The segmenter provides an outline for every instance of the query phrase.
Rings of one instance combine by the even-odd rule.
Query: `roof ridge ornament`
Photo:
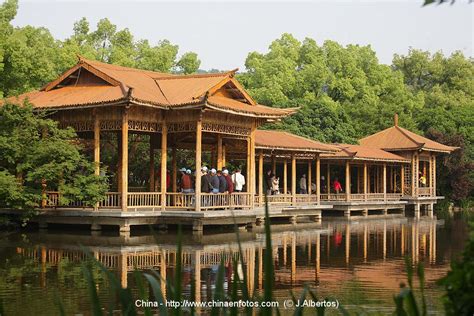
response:
[[[394,126],[398,126],[399,118],[398,114],[396,112],[394,115]]]
[[[234,68],[236,69],[231,69],[233,70],[228,71],[228,76],[231,78],[233,78],[238,70],[240,69],[238,68]]]

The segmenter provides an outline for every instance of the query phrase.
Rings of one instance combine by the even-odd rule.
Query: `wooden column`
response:
[[[384,200],[386,200],[387,196],[387,166],[384,162],[383,167],[383,188]]]
[[[430,189],[430,195],[432,195],[432,176],[432,156],[430,152],[429,157],[428,171],[429,181],[427,181],[428,185]],[[425,172],[425,177],[426,179],[427,175]],[[425,169],[426,171],[426,168]]]
[[[400,180],[400,185],[402,197],[404,194],[405,177],[405,166],[403,165],[401,165],[400,171],[401,169]]]
[[[284,159],[283,166],[283,179],[284,183],[283,194],[287,194],[288,190],[287,191],[288,185],[288,178],[287,165],[287,161],[288,160]]]
[[[251,191],[250,189],[251,197],[251,207],[255,206],[254,205],[255,198],[254,197],[256,193],[256,168],[255,155],[256,157],[255,150],[255,139],[256,123],[254,122],[252,126],[250,137],[250,164],[251,166],[250,171],[251,177],[248,179],[251,179]]]
[[[330,165],[328,162],[327,167],[327,180],[326,178],[327,184],[327,193],[330,194],[331,189],[330,172]]]
[[[128,203],[128,113],[127,109],[124,109],[122,116],[121,142],[121,161],[120,165],[121,169],[120,191],[122,196],[122,201],[121,205],[122,207],[122,211],[127,211]]]
[[[226,165],[226,147],[224,143],[222,146],[222,167],[225,167]]]
[[[161,199],[162,203],[161,202],[162,209],[165,209],[166,205],[167,180],[167,127],[166,122],[163,122],[162,128],[161,147],[161,195],[162,195]]]
[[[217,136],[217,170],[222,170],[223,164],[222,158],[223,154],[222,141],[222,136],[223,135],[219,134]]]
[[[95,166],[94,167],[94,171],[95,175],[99,176],[100,174],[100,122],[97,115],[95,113],[94,116],[94,162]]]
[[[363,170],[363,186],[364,200],[367,201],[367,193],[368,193],[367,189],[368,183],[367,179],[368,169],[367,163],[364,163]]]
[[[308,184],[307,187],[307,191],[308,195],[311,195],[311,191],[312,177],[312,159],[308,160],[308,169],[307,180]]]
[[[122,157],[122,137],[121,130],[117,132],[117,149],[118,153],[117,172],[117,189],[120,193],[121,192],[122,184],[122,165],[121,161]]]
[[[296,180],[297,182],[296,175],[296,158],[293,154],[292,156],[291,166],[292,170],[291,174],[292,178],[291,190],[292,196],[292,202],[294,206],[296,203]]]
[[[345,187],[346,193],[346,201],[349,201],[350,199],[351,190],[350,183],[350,178],[351,180],[350,173],[350,163],[347,159],[346,163],[345,170],[346,181],[345,179],[346,189]]]
[[[275,176],[276,174],[276,159],[274,154],[272,154],[272,172]]]
[[[319,154],[317,155],[316,156],[316,191],[317,201],[318,205],[320,203],[321,185],[320,165],[320,158]],[[318,236],[319,238],[319,233]]]
[[[433,155],[433,163],[432,161],[433,170],[432,175],[433,173],[433,195],[436,196],[436,157],[437,156]]]
[[[200,118],[196,124],[196,139],[195,162],[196,177],[195,182],[195,197],[196,195],[195,204],[195,210],[200,212],[201,206],[201,170],[202,148],[202,122]]]
[[[150,135],[149,146],[149,180],[150,178],[149,188],[150,192],[154,192],[155,186],[155,177],[154,158],[154,135]]]
[[[258,170],[259,176],[258,180],[259,188],[258,192],[259,194],[259,200],[262,205],[263,205],[263,188],[264,190],[263,181],[263,164],[264,160],[263,153],[264,152],[260,151],[259,156],[259,163]]]
[[[417,169],[416,166],[417,161],[416,159],[416,155],[414,152],[412,155],[412,179],[411,184],[412,190],[411,194],[412,196],[416,196],[417,195],[416,188],[417,182],[416,184],[417,178],[417,177],[415,174]]]
[[[177,192],[177,164],[176,149],[174,146],[172,149],[172,192]]]

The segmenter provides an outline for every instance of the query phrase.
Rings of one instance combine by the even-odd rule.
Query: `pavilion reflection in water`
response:
[[[372,274],[369,278],[377,279],[387,272],[385,262],[386,258],[400,258],[406,255],[412,258],[413,262],[425,261],[431,265],[436,263],[436,232],[439,221],[427,218],[420,221],[402,219],[371,220],[358,222],[330,222],[326,228],[309,224],[305,227],[300,225],[297,230],[292,230],[290,226],[282,226],[272,233],[272,249],[275,266],[275,279],[279,287],[292,287],[308,283],[317,286],[322,279],[343,277],[335,270],[350,267],[360,267],[371,263],[371,269],[362,269],[359,273]],[[80,263],[88,257],[77,243],[85,245],[92,253],[95,258],[106,267],[118,273],[122,287],[127,287],[131,274],[135,269],[143,271],[154,270],[160,274],[162,290],[166,293],[165,280],[173,277],[178,259],[176,254],[175,235],[162,235],[157,243],[152,236],[116,237],[69,236],[50,234],[39,234],[30,236],[41,246],[33,248],[18,247],[17,252],[22,256],[33,259],[42,266],[42,286],[46,286],[46,273],[48,269],[57,269],[62,260]],[[234,279],[232,261],[239,251],[234,234],[196,236],[186,240],[182,248],[182,259],[184,288],[190,290],[192,282],[195,282],[196,300],[200,301],[204,297],[211,297],[212,281],[216,278],[218,265],[223,261],[226,268],[225,287]],[[240,279],[246,274],[249,292],[263,289],[265,240],[263,231],[243,233],[241,242],[244,266],[237,266]]]

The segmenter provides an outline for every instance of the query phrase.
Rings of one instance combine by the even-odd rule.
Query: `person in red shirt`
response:
[[[342,192],[342,186],[340,182],[339,182],[337,177],[336,177],[333,183],[333,188],[337,195],[338,194],[341,192]]]
[[[194,193],[193,186],[191,175],[191,170],[185,170],[187,169],[183,168],[179,171],[181,171],[181,179],[180,183],[181,185],[181,189],[183,193]]]
[[[222,171],[222,174],[226,180],[227,184],[227,189],[228,193],[232,193],[234,190],[234,185],[232,180],[230,176],[229,175],[229,171],[226,169]]]

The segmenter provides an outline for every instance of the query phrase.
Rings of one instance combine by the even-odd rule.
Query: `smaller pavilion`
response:
[[[444,197],[438,196],[436,192],[436,157],[442,154],[449,154],[459,148],[445,145],[421,136],[399,126],[398,123],[398,115],[394,116],[394,126],[364,138],[359,141],[362,146],[381,149],[385,151],[402,157],[410,161],[409,165],[403,169],[401,180],[402,196],[409,204],[414,205],[415,213],[419,213],[421,206],[427,206],[428,211],[432,211],[435,203]]]

